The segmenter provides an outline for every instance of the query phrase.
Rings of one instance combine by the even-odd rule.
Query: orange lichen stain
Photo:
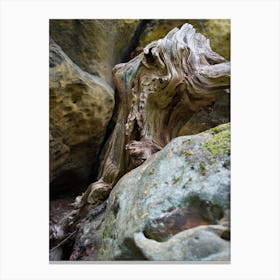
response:
[[[155,174],[154,173],[155,169],[153,168],[152,167],[149,171],[149,175]]]
[[[172,157],[173,155],[172,151],[169,151],[167,154],[168,157]]]
[[[190,151],[185,151],[184,154],[187,155],[192,155],[194,154]]]

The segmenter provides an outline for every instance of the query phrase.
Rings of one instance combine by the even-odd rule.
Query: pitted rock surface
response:
[[[93,171],[107,127],[113,112],[114,104],[114,93],[112,88],[105,82],[99,78],[85,72],[72,62],[69,58],[55,42],[51,39],[50,44],[50,70],[49,74],[50,98],[50,173],[51,193],[57,193],[71,190],[77,194],[88,185],[89,176]]]

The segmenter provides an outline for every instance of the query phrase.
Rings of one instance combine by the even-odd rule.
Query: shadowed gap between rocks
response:
[[[144,19],[142,20],[141,20],[131,40],[126,49],[124,49],[120,63],[129,61],[131,58],[132,53],[134,52],[139,44],[140,37],[142,33],[146,28],[146,26],[153,20],[148,19]]]

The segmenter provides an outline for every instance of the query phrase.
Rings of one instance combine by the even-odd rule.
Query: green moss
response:
[[[203,142],[203,147],[208,150],[211,154],[213,156],[215,156],[221,154],[230,154],[230,124],[228,123],[229,124],[224,124],[211,129],[213,133],[211,139],[204,143]]]
[[[184,189],[192,182],[192,178],[190,177],[183,186],[182,188]]]
[[[173,177],[172,182],[174,184],[178,183],[180,181],[180,177],[175,178],[177,177]]]
[[[110,208],[112,207],[107,207],[106,211],[106,215],[105,227],[103,232],[103,236],[101,246],[98,252],[98,256],[97,259],[99,260],[103,260],[105,254],[107,254],[110,249],[105,241],[112,238],[112,233],[116,223],[116,218],[112,209]]]
[[[190,144],[191,143],[191,139],[187,139],[182,142],[185,144]]]
[[[199,166],[200,172],[202,175],[205,175],[206,169],[205,163],[203,162],[201,162]]]
[[[210,131],[214,132],[214,134],[216,134],[225,130],[230,130],[230,123],[225,123],[227,124],[223,124],[210,129]]]

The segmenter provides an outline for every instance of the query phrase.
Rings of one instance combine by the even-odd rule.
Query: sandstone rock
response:
[[[155,20],[149,20],[145,26],[141,34],[139,39],[139,43],[138,47],[142,48],[153,41],[159,40],[159,39],[165,37],[168,32],[174,28],[178,27],[178,28],[182,26],[183,24],[187,22],[191,24],[195,27],[193,24],[186,19],[157,19]]]
[[[203,27],[203,24],[201,27],[201,31],[206,37],[210,39],[211,43],[211,45],[215,51],[216,51],[228,60],[230,60],[230,20],[228,19],[213,19],[209,20],[206,20]]]
[[[112,84],[112,69],[114,65],[122,61],[122,59],[126,54],[127,48],[129,45],[139,24],[140,20],[50,20],[50,35],[63,50],[71,59],[76,64],[82,69],[92,74],[94,74],[102,78],[109,83]]]
[[[179,133],[180,136],[187,135],[194,135],[214,127],[218,125],[228,123],[230,120],[230,96],[229,91],[225,90],[227,91],[222,91],[216,94],[216,100],[211,104],[205,108],[202,109],[191,117],[181,129]]]
[[[70,60],[68,56],[62,51],[60,47],[51,40],[50,43],[50,67],[49,76],[50,98],[50,173],[51,193],[55,193],[72,190],[77,194],[88,185],[88,179],[93,170],[95,164],[102,144],[108,123],[112,115],[114,104],[114,93],[111,87],[103,80],[82,70]]]
[[[140,166],[122,177],[112,191],[109,198],[106,214],[102,245],[98,255],[98,260],[175,260],[194,261],[217,260],[229,261],[230,220],[229,222],[230,197],[230,128],[228,123],[193,136],[184,136],[173,139],[165,148],[153,155]]]

